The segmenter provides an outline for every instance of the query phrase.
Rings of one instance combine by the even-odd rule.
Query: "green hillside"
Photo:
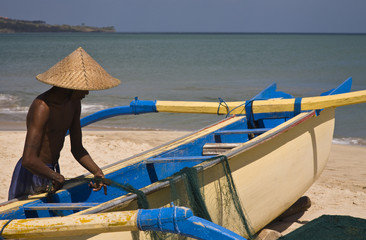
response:
[[[35,21],[19,20],[11,19],[3,17],[0,17],[0,32],[6,33],[25,32],[115,32],[114,26],[104,27],[100,28],[81,25],[82,26],[60,25],[50,25],[43,21]]]

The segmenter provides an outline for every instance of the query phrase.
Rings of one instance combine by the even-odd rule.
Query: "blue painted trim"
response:
[[[337,87],[329,91],[322,93],[321,96],[333,95],[337,94],[346,93],[351,91],[352,81],[352,77],[350,77],[347,79],[341,84]]]
[[[245,106],[248,128],[254,128],[256,127],[254,123],[255,119],[255,115],[252,110],[252,105],[253,101],[261,100],[265,100],[273,98],[282,98],[286,99],[293,98],[293,96],[289,94],[280,91],[276,91],[277,87],[276,83],[273,83],[248,101],[246,102]]]
[[[347,93],[351,91],[352,81],[352,77],[350,77],[347,79],[341,84],[335,88],[321,94],[321,96],[335,95],[338,94]],[[321,109],[317,110],[316,111],[317,116],[320,113]]]
[[[81,119],[80,122],[81,127],[84,127],[98,121],[104,120],[104,119],[120,115],[134,114],[130,106],[117,106],[119,107],[115,107],[102,110],[87,116]]]
[[[129,106],[122,106],[114,107],[102,110],[85,117],[80,120],[80,123],[81,127],[84,127],[98,121],[104,120],[104,119],[116,116],[122,115],[141,114],[146,113],[157,112],[156,109],[156,100],[151,101],[139,100],[136,96],[135,100],[132,101]]]
[[[288,99],[293,98],[293,96],[287,93],[275,90],[277,89],[277,87],[276,83],[274,83],[272,84],[260,92],[254,97],[250,100],[264,100],[272,98],[281,98]]]
[[[34,204],[28,204],[24,206],[24,211],[32,211],[41,209],[42,210],[58,210],[67,207],[70,209],[68,210],[78,210],[85,209],[99,205],[100,204],[102,203],[96,202],[98,203],[93,202],[89,202],[71,203],[48,203],[38,202]]]
[[[145,163],[165,162],[169,162],[184,161],[197,161],[201,162],[206,160],[212,157],[204,156],[177,156],[175,157],[156,157],[150,158],[145,161]]]
[[[252,109],[253,99],[252,99],[248,101],[247,101],[245,105],[245,112],[247,120],[247,125],[249,129],[251,129],[255,128],[254,119],[254,115]]]
[[[137,227],[143,231],[156,231],[173,233],[193,238],[205,240],[210,239],[231,240],[235,239],[242,240],[246,240],[246,239],[235,233],[229,230],[211,222],[201,218],[195,217],[190,209],[183,207],[167,207],[169,208],[149,209],[139,209],[137,217]]]
[[[252,133],[256,134],[263,133],[273,128],[257,128],[255,129],[243,129],[227,130],[220,130],[215,132],[215,134],[247,134]]]
[[[157,181],[158,181],[158,177],[156,172],[155,167],[153,163],[147,163],[146,166],[147,172],[151,182],[153,183]]]
[[[133,110],[134,114],[148,113],[153,112],[157,112],[156,107],[156,100],[139,100],[138,97],[134,97],[136,98],[130,103],[130,106]]]

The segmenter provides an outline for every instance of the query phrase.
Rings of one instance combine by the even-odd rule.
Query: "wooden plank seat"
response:
[[[82,210],[87,209],[94,206],[101,204],[99,203],[84,202],[86,203],[79,202],[81,203],[43,203],[33,204],[28,206],[24,206],[24,210],[27,211],[46,210]]]
[[[240,143],[206,143],[203,147],[202,155],[204,156],[215,155],[223,154],[223,153],[236,147],[240,145]]]
[[[271,129],[272,128],[257,128],[255,129],[244,129],[226,130],[216,131],[215,134],[260,134],[265,132]]]

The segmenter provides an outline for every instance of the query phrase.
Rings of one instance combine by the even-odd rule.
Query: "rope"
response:
[[[247,120],[248,128],[255,128],[254,119],[253,108],[252,110],[253,105],[254,104],[252,104],[254,100],[250,100],[245,102],[245,108]]]
[[[222,104],[223,103],[227,111],[226,118],[230,115],[231,115],[231,111],[232,112],[236,109],[241,107],[245,105],[245,109],[248,108],[246,107],[254,101],[252,100],[246,101],[243,103],[230,110],[229,106],[228,105],[225,100],[221,99],[223,98],[218,98],[219,100],[219,104],[217,112],[217,115],[220,115],[219,110],[220,112],[220,108]]]
[[[129,184],[125,184],[127,185],[120,184],[111,180],[111,185],[114,185],[126,191],[126,192],[133,193],[137,195],[137,203],[139,208],[144,209],[149,209],[149,205],[145,194],[144,192],[140,190],[135,188],[131,185]]]
[[[94,180],[97,184],[99,183],[103,183],[109,186],[110,185],[112,184],[112,180],[106,178],[98,177],[84,177],[80,178],[76,178],[66,179],[65,184],[72,183],[92,181]]]
[[[294,114],[295,116],[299,114],[300,112],[301,114],[301,104],[302,98],[295,98],[294,107]]]
[[[94,180],[97,184],[99,183],[103,183],[109,186],[113,185],[124,190],[125,191],[129,193],[133,193],[137,195],[137,203],[139,208],[144,209],[149,209],[149,205],[146,196],[143,191],[140,190],[133,187],[132,185],[128,184],[123,185],[112,180],[107,178],[95,177],[87,177],[83,178],[77,178],[69,179],[64,182],[69,183],[71,183],[87,181],[92,181]]]
[[[245,102],[237,106],[231,110],[228,114],[229,116],[231,112],[240,107],[247,104],[248,101]]]
[[[224,105],[226,109],[227,112],[226,117],[228,117],[230,111],[229,107],[225,101],[226,100],[221,99],[223,98],[218,98],[219,100],[219,104],[217,112],[217,115],[220,115],[220,108],[222,103],[224,103]]]

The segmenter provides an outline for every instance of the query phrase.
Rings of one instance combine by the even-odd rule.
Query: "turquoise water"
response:
[[[129,104],[137,96],[141,99],[209,101],[218,101],[218,96],[227,101],[248,99],[275,81],[279,90],[287,92],[297,97],[314,96],[335,87],[349,77],[353,77],[353,91],[366,89],[366,35],[361,35],[251,34],[157,34],[87,33],[24,33],[22,34],[0,34],[0,130],[12,128],[7,122],[24,122],[26,113],[33,98],[50,87],[35,80],[36,75],[46,70],[80,46],[84,49],[112,75],[122,81],[122,85],[109,90],[92,92],[83,102],[83,116],[107,107]],[[224,116],[158,113],[145,115],[116,117],[96,124],[99,126],[140,129],[166,129],[195,130],[222,118]],[[345,138],[349,142],[366,138],[366,128],[363,123],[366,118],[366,104],[337,108],[335,138]]]

